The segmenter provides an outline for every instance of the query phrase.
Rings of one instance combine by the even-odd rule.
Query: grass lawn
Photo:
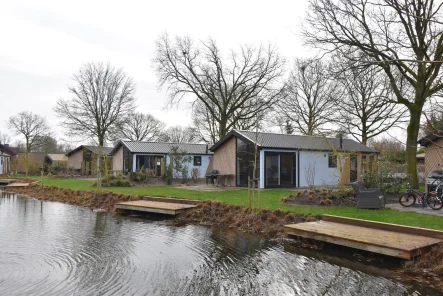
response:
[[[280,199],[294,193],[294,191],[281,189],[261,191],[261,202],[262,208],[273,209],[279,209],[297,214],[318,215],[326,214],[384,222],[443,230],[443,219],[442,217],[411,212],[402,212],[389,209],[377,210],[373,210],[359,209],[351,207],[320,207],[291,205],[281,204]],[[203,200],[215,200],[241,206],[247,206],[247,189],[235,190],[229,190],[217,192],[204,192],[172,187],[173,186],[149,186],[147,187],[110,187],[104,189],[117,193],[134,195],[185,198]],[[76,179],[50,179],[43,176],[43,184],[78,190],[93,190],[92,185],[93,181]],[[36,179],[41,179],[41,177],[32,177]]]

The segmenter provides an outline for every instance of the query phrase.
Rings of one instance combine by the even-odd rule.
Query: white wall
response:
[[[191,177],[191,173],[193,168],[199,168],[199,178],[205,178],[206,170],[209,164],[210,159],[211,155],[195,155],[196,156],[201,156],[201,166],[194,166],[193,159],[194,155],[193,155],[191,155],[191,160],[188,164],[189,172],[189,176],[187,177]],[[144,155],[148,156],[149,155],[153,156],[155,155],[160,156],[164,156],[164,154],[133,154],[133,172],[137,171],[136,170],[136,156],[139,155]],[[170,162],[170,159],[168,155],[166,155],[166,169]]]
[[[340,180],[340,172],[338,166],[335,168],[329,168],[328,163],[328,152],[320,152],[304,151],[300,151],[299,163],[300,181],[299,187],[304,187],[308,186],[306,181],[305,168],[310,165],[314,165],[315,171],[314,186],[326,185],[335,185],[339,184]]]
[[[194,168],[198,168],[199,170],[199,178],[205,178],[207,167],[208,167],[211,156],[212,155],[195,155],[196,156],[201,156],[201,166],[194,166],[194,161],[193,163],[194,155],[191,155],[191,160],[188,164],[188,177],[191,177],[193,167]],[[169,156],[166,156],[166,165],[168,166],[170,162],[170,160]]]

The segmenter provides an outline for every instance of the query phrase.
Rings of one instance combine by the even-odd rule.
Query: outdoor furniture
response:
[[[209,183],[209,179],[211,183],[213,185],[214,185],[216,180],[217,180],[218,170],[213,169],[210,173],[206,175],[206,182],[207,186]]]
[[[220,173],[216,170],[212,170],[209,174],[206,175],[206,184],[208,185],[210,179],[211,184],[217,186],[227,186],[227,183],[228,177],[233,176],[235,175],[233,174],[228,174]],[[224,183],[222,183],[222,179],[224,176]]]
[[[350,184],[353,188],[357,195],[358,202],[357,203],[357,208],[374,209],[379,209],[385,207],[385,200],[384,195],[380,188],[365,188],[364,182],[357,181]]]

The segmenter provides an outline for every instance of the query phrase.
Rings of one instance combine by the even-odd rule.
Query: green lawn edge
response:
[[[263,209],[267,209],[274,210],[279,209],[299,215],[313,215],[318,216],[326,214],[389,223],[434,229],[443,230],[443,221],[442,217],[411,212],[403,212],[390,209],[375,210],[361,209],[350,207],[321,207],[290,205],[279,203],[283,197],[294,194],[294,190],[276,189],[273,190],[263,190],[261,193],[261,204]],[[182,188],[170,186],[148,186],[144,187],[109,187],[104,189],[119,194],[182,198],[201,200],[216,200],[234,205],[247,206],[247,190],[245,189],[210,192],[198,191]],[[54,179],[43,177],[43,181],[43,185],[48,185],[77,190],[94,190],[93,181],[80,179]],[[42,179],[41,177],[32,177],[35,179]]]

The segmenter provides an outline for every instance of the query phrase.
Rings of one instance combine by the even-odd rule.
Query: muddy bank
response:
[[[425,284],[438,288],[443,291],[443,282],[441,282],[441,278],[443,275],[443,243],[433,247],[429,252],[424,254],[418,258],[414,260],[414,262],[406,266],[399,271],[404,274],[412,277],[419,282]]]
[[[264,209],[259,213],[248,208],[222,203],[218,201],[205,201],[198,207],[190,210],[172,220],[171,223],[178,224],[191,223],[195,224],[214,225],[237,229],[243,231],[262,234],[271,237],[283,234],[283,225],[290,223],[297,223],[309,221],[316,221],[318,218],[311,216],[298,216],[278,210],[273,211]],[[9,191],[29,196],[40,200],[61,202],[92,209],[103,209],[107,211],[114,211],[114,205],[119,202],[140,200],[143,196],[138,196],[119,194],[104,191],[99,198],[95,197],[95,191],[84,191],[61,188],[54,186],[46,186],[33,185],[26,187],[8,188]]]
[[[54,186],[46,186],[32,185],[27,187],[15,187],[7,188],[7,191],[26,195],[40,200],[61,202],[92,209],[103,209],[107,211],[114,211],[114,204],[119,202],[140,200],[141,196],[118,194],[104,191],[102,195],[99,198],[95,197],[95,191],[84,191],[61,188]]]
[[[278,210],[270,210],[264,209],[260,212],[254,211],[248,208],[228,204],[217,201],[206,201],[198,207],[188,211],[174,219],[174,223],[184,223],[205,224],[216,225],[264,235],[270,237],[283,236],[283,225],[292,223],[296,223],[316,221],[318,219],[312,216],[296,215]]]

